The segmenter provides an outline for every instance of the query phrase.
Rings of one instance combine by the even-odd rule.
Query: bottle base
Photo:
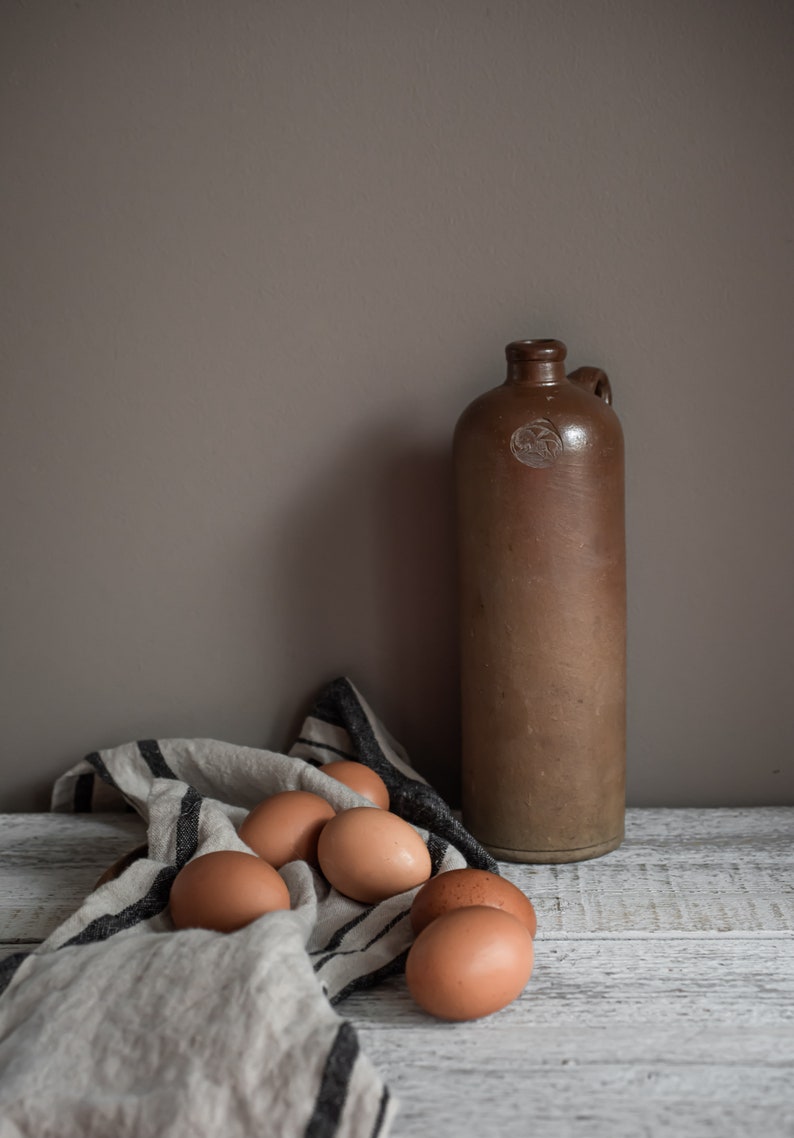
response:
[[[486,842],[482,843],[489,852],[499,860],[514,862],[538,864],[556,864],[576,862],[600,857],[618,848],[623,841],[624,833],[622,832],[603,842],[588,846],[571,849],[555,850],[522,850],[495,846]]]

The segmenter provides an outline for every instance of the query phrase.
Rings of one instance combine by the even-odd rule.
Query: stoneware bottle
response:
[[[525,340],[507,345],[507,381],[474,401],[459,418],[454,440],[458,525],[462,723],[462,784],[464,823],[497,857],[515,861],[549,863],[578,861],[604,854],[620,845],[624,833],[625,775],[626,601],[623,435],[612,406],[609,379],[599,368],[582,368],[565,376],[566,346],[558,340]]]

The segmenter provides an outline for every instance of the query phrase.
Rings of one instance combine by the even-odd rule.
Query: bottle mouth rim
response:
[[[567,353],[566,345],[562,341],[554,339],[530,339],[513,341],[506,346],[505,352],[508,362],[556,362],[565,360]]]

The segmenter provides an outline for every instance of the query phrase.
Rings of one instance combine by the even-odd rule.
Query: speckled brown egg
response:
[[[503,1009],[522,992],[532,972],[534,956],[533,941],[525,925],[505,911],[483,905],[452,910],[438,917],[420,933],[409,951],[406,963],[406,982],[413,999],[428,1013],[442,1019],[456,1021],[477,1019]]]
[[[320,833],[325,825],[335,814],[333,807],[323,798],[308,791],[293,790],[280,792],[259,803],[248,815],[240,827],[239,836],[253,852],[277,869],[291,861],[302,860],[317,866],[317,845]]]
[[[532,904],[522,891],[505,878],[491,872],[474,868],[460,868],[439,874],[426,883],[415,897],[411,911],[411,922],[415,933],[419,933],[432,921],[444,913],[460,908],[474,906],[488,906],[508,912],[521,921],[527,928],[531,936],[535,936],[537,925],[536,913]]]
[[[367,806],[343,811],[327,823],[321,834],[318,846],[318,857],[321,870],[331,885],[341,893],[359,902],[374,903],[411,889],[427,880],[432,868],[429,854],[423,839],[411,825],[391,812]]]
[[[255,855],[238,851],[217,851],[198,856],[189,862],[178,872],[172,886],[169,901],[172,920],[177,929],[201,928],[224,932],[232,932],[249,924],[266,913],[290,908],[290,896],[286,885],[276,870]]]
[[[388,810],[390,805],[389,792],[381,777],[372,769],[362,763],[348,760],[340,760],[326,764],[321,768],[324,773],[341,782],[382,809]]]

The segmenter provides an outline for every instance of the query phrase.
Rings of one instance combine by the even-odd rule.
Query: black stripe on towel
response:
[[[92,811],[92,803],[95,775],[93,771],[79,775],[75,781],[73,803],[73,811],[76,813],[84,813]]]
[[[155,778],[175,779],[175,775],[167,763],[156,740],[151,739],[138,741],[137,745],[140,753]]]
[[[181,869],[194,855],[198,846],[198,836],[202,797],[192,786],[188,788],[181,802],[180,813],[177,823],[175,842],[176,858],[176,868]]]
[[[344,717],[339,708],[338,691],[340,685],[350,686],[344,677],[339,677],[324,688],[309,712],[310,717],[320,720],[330,725],[346,728],[347,724]]]
[[[390,810],[416,826],[436,833],[458,849],[472,866],[498,873],[497,863],[454,817],[442,797],[429,785],[406,777],[391,762],[380,747],[372,725],[363,708],[352,684],[346,677],[340,677],[328,685],[311,714],[317,718],[341,724],[347,731],[354,749],[359,759],[378,773],[387,785],[390,797]]]
[[[397,914],[380,929],[378,933],[373,936],[363,947],[360,951],[366,951],[371,945],[375,943],[385,935],[399,922],[410,915],[411,909],[412,908],[408,907]]]
[[[449,848],[449,843],[440,838],[435,834],[431,832],[426,843],[431,860],[431,876],[437,875]]]
[[[336,1134],[344,1107],[352,1072],[359,1053],[358,1038],[350,1022],[343,1021],[337,1032],[327,1058],[313,1112],[305,1131],[305,1138],[331,1138]]]
[[[314,964],[314,971],[317,972],[331,959],[337,956],[350,955],[354,955],[358,953],[363,953],[390,931],[394,926],[406,917],[410,915],[410,907],[400,912],[390,920],[364,945],[353,949],[330,951]]]
[[[93,766],[100,778],[109,785],[117,789],[116,783],[98,752],[93,752],[85,756],[85,761]]]
[[[318,952],[330,952],[339,947],[346,934],[366,919],[374,911],[375,905],[370,905],[365,910],[337,929],[332,936],[323,949]]]
[[[300,744],[328,751],[348,761],[359,761],[355,755],[349,752],[326,743],[321,742],[301,735],[296,741],[296,744]]]
[[[392,795],[392,811],[399,814],[414,825],[434,833],[444,839],[462,853],[469,865],[498,874],[500,872],[496,861],[476,840],[453,815],[440,795],[429,786],[405,779],[403,786]]]
[[[202,798],[192,786],[186,792],[182,800],[176,835],[176,864],[164,867],[156,876],[147,894],[116,914],[102,914],[60,947],[100,942],[119,932],[130,928],[159,914],[168,904],[171,886],[178,871],[193,855],[197,847],[199,817]]]
[[[390,1100],[390,1093],[388,1087],[384,1086],[380,1101],[378,1113],[375,1122],[372,1132],[371,1138],[378,1138],[385,1119],[387,1107]]]
[[[391,794],[392,786],[404,778],[384,755],[378,743],[371,725],[349,680],[341,676],[330,684],[322,696],[319,705],[326,714],[318,715],[313,708],[312,716],[343,726],[350,737],[357,758],[373,769],[384,779]],[[327,718],[329,705],[333,705],[336,712],[336,719]]]
[[[22,964],[33,953],[25,952],[19,952],[4,958],[0,963],[0,993],[2,993],[11,981],[17,970]]]
[[[404,972],[406,958],[409,950],[406,949],[391,961],[375,970],[357,977],[352,980],[334,996],[330,1000],[331,1006],[336,1006],[354,992],[370,988],[390,977]]]
[[[116,914],[104,914],[92,921],[80,932],[59,947],[65,947],[99,942],[108,939],[113,935],[157,915],[167,906],[170,893],[170,889],[177,872],[176,866],[167,866],[160,871],[146,895]]]

